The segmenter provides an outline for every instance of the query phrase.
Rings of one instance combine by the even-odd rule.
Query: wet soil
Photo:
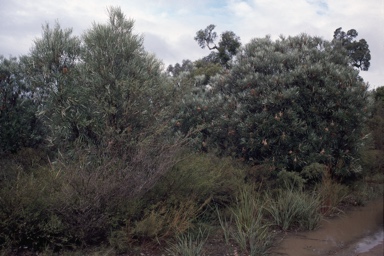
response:
[[[307,232],[290,233],[282,237],[282,240],[276,248],[274,248],[271,255],[278,256],[312,256],[319,255],[323,256],[327,255],[350,256],[384,256],[383,242],[384,238],[383,225],[383,196],[369,203],[363,207],[356,207],[342,215],[329,219],[323,220],[319,229],[315,231]]]

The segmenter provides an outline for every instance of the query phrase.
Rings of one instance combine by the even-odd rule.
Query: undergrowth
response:
[[[145,193],[132,195],[130,175],[124,175],[123,163],[116,160],[110,161],[100,161],[96,164],[89,164],[90,158],[79,154],[76,159],[51,161],[40,152],[25,150],[20,153],[0,160],[0,245],[2,256],[23,251],[33,251],[48,255],[59,252],[63,255],[79,255],[87,249],[97,247],[99,251],[87,250],[87,255],[109,255],[133,253],[138,246],[148,242],[155,246],[167,249],[169,253],[177,255],[203,255],[206,243],[210,238],[206,230],[219,226],[224,242],[229,245],[233,244],[243,253],[250,255],[266,255],[274,241],[274,230],[279,229],[284,231],[303,230],[312,230],[317,227],[322,217],[342,212],[340,205],[347,203],[361,205],[378,195],[383,195],[383,191],[377,182],[382,182],[382,174],[369,171],[369,176],[348,186],[336,182],[327,174],[325,165],[312,164],[301,174],[282,171],[275,182],[265,185],[269,179],[262,179],[258,182],[251,182],[246,178],[249,168],[228,158],[221,158],[208,154],[186,153],[180,154],[175,162],[154,183]],[[263,173],[264,177],[273,177],[269,174]],[[209,229],[201,229],[202,225]],[[258,170],[255,166],[251,170]]]

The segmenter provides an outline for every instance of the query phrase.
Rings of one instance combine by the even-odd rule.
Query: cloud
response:
[[[194,60],[203,56],[208,55],[209,51],[201,49],[193,39],[197,31],[204,28],[210,24],[215,24],[218,34],[228,30],[235,32],[241,39],[243,45],[249,42],[252,38],[263,37],[268,34],[274,39],[281,34],[286,36],[299,34],[304,32],[314,36],[319,36],[331,41],[335,28],[342,27],[346,31],[354,27],[359,33],[359,38],[366,39],[370,47],[372,56],[371,67],[368,72],[361,72],[362,76],[374,86],[383,85],[384,62],[383,58],[384,46],[384,34],[379,32],[380,24],[384,24],[384,0],[293,0],[289,1],[273,0],[134,0],[127,1],[121,0],[105,0],[101,1],[85,0],[66,0],[62,1],[42,0],[29,1],[17,0],[10,1],[0,0],[1,4],[0,14],[3,20],[0,26],[0,54],[17,56],[28,53],[35,38],[41,36],[41,25],[47,22],[52,24],[57,20],[63,28],[73,28],[74,34],[79,35],[91,27],[93,22],[107,23],[107,6],[120,6],[127,17],[135,20],[135,32],[145,36],[144,44],[147,50],[154,53],[167,64],[173,64],[184,59]]]

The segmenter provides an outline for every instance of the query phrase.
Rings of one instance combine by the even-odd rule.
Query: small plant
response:
[[[232,215],[229,219],[229,220],[224,217],[222,213],[221,214],[216,206],[216,210],[217,214],[221,229],[222,229],[224,238],[226,244],[229,244],[229,242],[231,235],[231,229]]]
[[[322,177],[327,169],[327,166],[322,164],[317,163],[313,163],[309,165],[304,167],[300,174],[307,182],[308,184],[313,185],[318,183],[321,182],[322,178]]]
[[[284,169],[277,174],[278,179],[277,179],[279,186],[279,187],[288,188],[286,189],[292,188],[299,189],[299,190],[303,188],[305,183],[306,183],[306,180],[301,177],[297,172],[289,172]]]
[[[250,255],[262,255],[267,253],[271,245],[272,236],[269,232],[268,226],[264,221],[263,210],[264,212],[264,205],[260,197],[257,193],[253,192],[254,190],[250,188],[244,188],[240,193],[240,195],[235,206],[230,208],[233,221],[234,221],[234,227],[232,231],[232,237],[242,250]]]
[[[196,235],[192,232],[187,232],[186,234],[180,235],[177,237],[175,243],[171,244],[169,248],[166,251],[172,255],[189,256],[199,256],[204,255],[203,248],[208,236],[208,232],[204,230],[200,229],[199,229]]]
[[[321,219],[321,215],[319,212],[320,203],[321,203],[320,199],[316,194],[309,195],[302,191],[296,191],[292,189],[285,190],[280,190],[277,194],[276,198],[273,198],[267,194],[266,199],[269,202],[266,210],[269,214],[273,223],[280,228],[285,231],[295,227],[300,229],[311,230],[315,229]]]
[[[332,180],[331,176],[329,172],[325,172],[323,176],[322,182],[318,191],[321,202],[321,213],[325,216],[341,211],[338,208],[339,204],[345,199],[348,194],[348,188],[346,185],[340,184]]]

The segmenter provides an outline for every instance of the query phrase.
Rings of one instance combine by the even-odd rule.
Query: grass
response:
[[[268,224],[266,223],[263,215],[264,209],[264,204],[259,194],[249,187],[243,187],[240,191],[235,205],[229,208],[230,216],[229,220],[226,220],[218,213],[220,225],[227,243],[231,240],[235,242],[243,252],[249,255],[263,255],[267,254],[272,242],[273,237],[270,232]]]
[[[312,230],[316,228],[321,219],[321,215],[319,211],[321,203],[319,196],[315,194],[310,194],[292,189],[288,189],[286,190],[279,190],[276,196],[274,197],[268,194],[266,196],[267,205],[265,208],[270,218],[271,223],[284,231],[292,229],[308,230]]]
[[[208,232],[204,230],[201,229],[200,228],[196,234],[190,231],[185,234],[180,235],[176,237],[176,241],[175,242],[170,244],[169,248],[166,251],[171,254],[170,255],[193,256],[199,256],[204,255],[203,252],[204,245],[207,240],[208,236]]]

